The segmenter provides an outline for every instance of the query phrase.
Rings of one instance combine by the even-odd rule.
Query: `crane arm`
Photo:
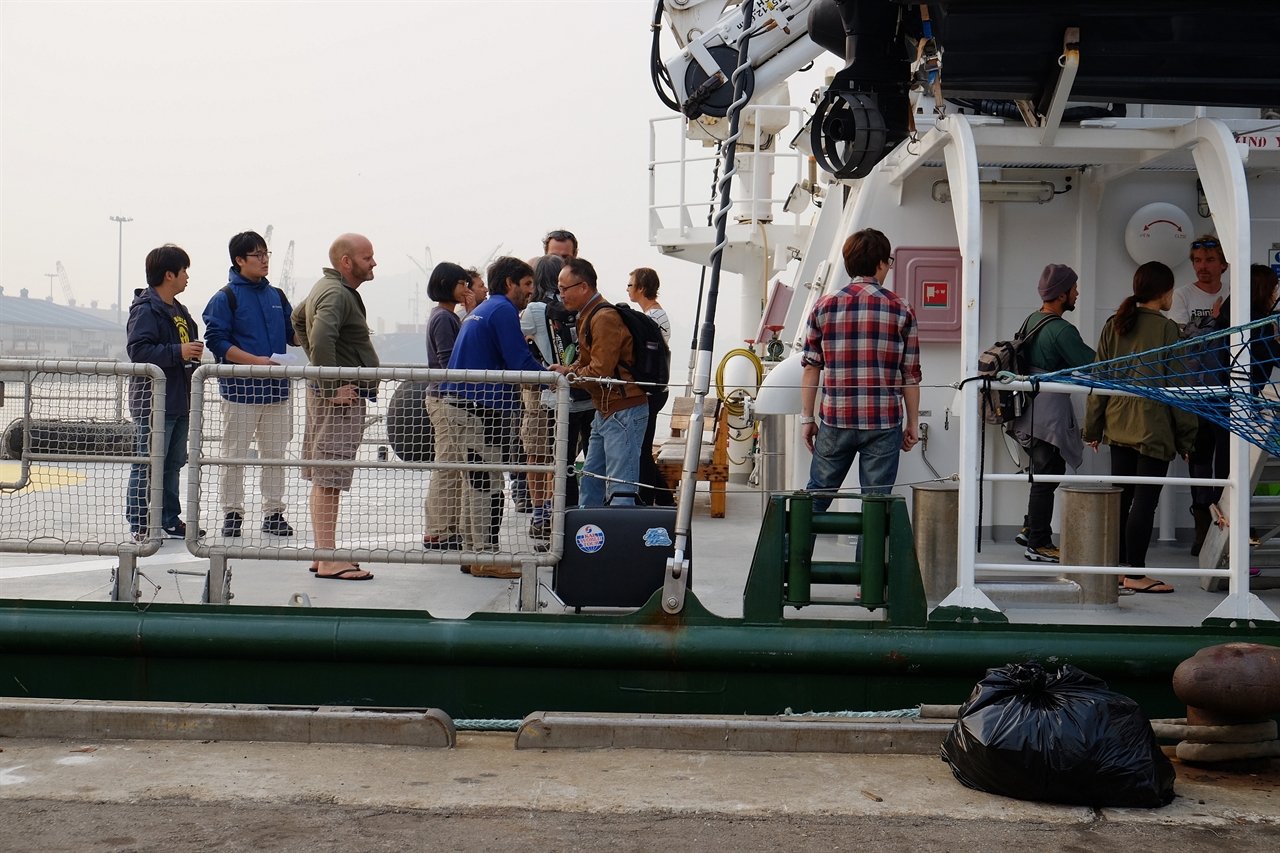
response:
[[[56,270],[67,304],[73,306],[76,304],[74,294],[66,270],[61,261],[56,262]]]

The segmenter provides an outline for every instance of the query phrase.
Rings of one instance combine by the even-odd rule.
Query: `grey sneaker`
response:
[[[1024,557],[1030,561],[1052,563],[1060,563],[1059,549],[1051,544],[1040,547],[1027,547],[1024,553]]]
[[[1026,547],[1029,546],[1029,537],[1028,539],[1029,527],[1023,526],[1015,537],[1016,544]]]

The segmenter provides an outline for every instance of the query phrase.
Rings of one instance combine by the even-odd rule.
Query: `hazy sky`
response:
[[[143,281],[144,254],[165,241],[182,245],[193,257],[191,286],[182,300],[196,312],[227,279],[227,239],[237,231],[274,226],[272,276],[277,282],[288,241],[296,241],[295,273],[304,291],[318,278],[333,237],[350,229],[369,235],[375,247],[379,277],[361,289],[373,317],[384,317],[387,329],[411,319],[410,280],[422,281],[406,254],[476,265],[499,243],[525,259],[541,252],[540,237],[550,228],[570,228],[581,238],[583,256],[596,263],[607,296],[622,300],[628,270],[651,265],[663,276],[663,302],[681,310],[672,344],[689,340],[699,267],[660,257],[647,241],[648,118],[665,114],[647,78],[651,2],[152,2],[34,3],[5,0],[0,5],[0,131],[0,246],[4,294],[46,297],[57,260],[65,264],[78,301],[107,307],[116,300],[118,214],[134,218],[124,226],[124,304]]]

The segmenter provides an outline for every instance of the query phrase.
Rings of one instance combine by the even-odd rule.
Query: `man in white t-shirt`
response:
[[[1229,267],[1219,240],[1211,235],[1203,235],[1191,243],[1190,257],[1196,276],[1196,281],[1176,289],[1167,316],[1179,324],[1187,335],[1203,334],[1210,326],[1197,325],[1195,321],[1208,317],[1217,317],[1226,294],[1221,277]],[[1229,473],[1229,431],[1201,416],[1195,444],[1188,460],[1190,476],[1198,478],[1226,478]],[[1190,508],[1195,524],[1195,537],[1190,553],[1198,557],[1212,519],[1211,506],[1221,497],[1222,487],[1191,486],[1192,504]]]
[[[1172,306],[1166,315],[1181,326],[1185,326],[1193,320],[1213,314],[1227,294],[1223,290],[1222,275],[1229,267],[1219,241],[1210,234],[1196,239],[1191,245],[1190,257],[1197,278],[1195,282],[1177,288],[1174,293]]]

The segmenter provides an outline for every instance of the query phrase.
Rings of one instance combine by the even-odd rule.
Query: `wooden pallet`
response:
[[[729,435],[727,411],[718,403],[714,419],[715,426],[712,442],[701,441],[697,480],[711,483],[711,518],[725,518],[727,506],[726,492],[729,475],[728,443]],[[656,459],[659,470],[671,489],[677,489],[682,477],[686,444],[694,401],[692,397],[679,397],[674,399],[671,426],[672,438],[661,445]]]

